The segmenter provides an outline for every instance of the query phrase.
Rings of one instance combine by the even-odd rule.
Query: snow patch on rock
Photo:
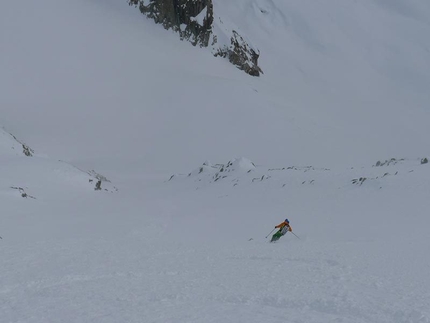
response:
[[[334,187],[355,189],[361,187],[367,187],[368,189],[379,190],[399,182],[399,178],[416,178],[417,183],[421,181],[421,176],[426,179],[428,172],[426,158],[409,159],[405,158],[398,159],[390,158],[390,168],[386,169],[379,163],[375,165],[369,165],[344,169],[331,169],[308,166],[293,166],[269,168],[262,166],[257,166],[249,159],[241,157],[233,159],[226,163],[216,164],[206,162],[186,175],[172,175],[168,181],[182,183],[187,182],[197,189],[216,183],[222,183],[227,186],[254,185],[260,184],[275,189],[297,189],[302,186],[313,186],[320,187],[328,184]]]

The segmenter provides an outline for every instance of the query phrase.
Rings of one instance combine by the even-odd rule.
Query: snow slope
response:
[[[228,173],[227,177],[214,182],[204,173],[163,180],[139,176],[115,194],[90,196],[85,190],[68,196],[59,192],[53,200],[26,200],[23,204],[11,201],[3,207],[12,213],[2,215],[3,238],[1,247],[2,267],[0,297],[2,322],[119,322],[260,322],[429,322],[430,294],[428,243],[428,190],[429,167],[418,160],[409,160],[390,166],[349,169],[318,169],[310,167],[289,167],[269,170],[258,166],[249,173],[236,170]],[[269,244],[265,236],[287,214],[299,239],[289,234],[275,244]],[[351,183],[360,176],[369,178],[361,185]]]
[[[343,0],[309,1],[216,0],[214,4],[219,16],[234,22],[261,52],[262,78],[251,78],[208,51],[179,41],[176,35],[157,26],[121,1],[41,0],[36,2],[4,1],[0,4],[0,124],[37,151],[32,158],[22,154],[22,143],[0,130],[0,260],[0,322],[347,322],[430,322],[429,236],[429,164],[421,160],[428,155],[427,147],[429,111],[429,5],[422,1]],[[289,233],[274,245],[264,237],[287,216],[299,239]],[[93,189],[98,175],[86,170],[97,169],[113,182],[103,182],[101,192]]]
[[[97,173],[93,170],[87,172],[65,162],[51,159],[35,153],[31,148],[22,143],[10,133],[0,129],[0,158],[2,165],[0,171],[0,175],[3,184],[0,190],[0,195],[5,198],[3,205],[7,209],[13,209],[19,198],[26,198],[36,199],[41,198],[46,204],[49,199],[57,200],[58,195],[68,196],[73,190],[89,192],[94,191],[98,181],[101,181],[100,190],[107,192],[115,192],[117,190],[106,177]],[[57,194],[63,190],[63,194]],[[35,196],[41,193],[41,196]]]
[[[261,52],[261,65],[266,74],[260,78],[248,78],[222,59],[215,59],[207,51],[194,48],[145,18],[136,9],[115,1],[45,1],[26,3],[7,1],[2,4],[1,17],[2,48],[1,107],[5,127],[25,138],[35,149],[65,160],[85,163],[91,167],[100,167],[100,159],[109,169],[120,163],[136,169],[181,170],[198,161],[208,159],[228,159],[239,154],[264,163],[303,164],[318,163],[322,166],[370,163],[376,158],[391,156],[421,157],[426,146],[429,95],[428,90],[430,70],[428,59],[429,42],[428,5],[421,1],[410,1],[404,5],[409,16],[399,15],[393,3],[370,0],[358,2],[332,0],[324,4],[311,1],[215,1],[215,10],[235,23]]]

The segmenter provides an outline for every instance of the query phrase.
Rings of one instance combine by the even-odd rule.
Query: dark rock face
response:
[[[94,190],[101,190],[101,185],[102,181],[100,180],[98,180],[95,186]]]
[[[24,144],[22,144],[24,156],[25,155],[29,157],[33,156],[34,151],[31,148]]]
[[[215,56],[227,57],[231,63],[247,73],[252,76],[259,76],[262,71],[258,65],[259,53],[256,53],[236,31],[233,31],[233,35],[231,38],[231,47],[227,48],[219,49]]]
[[[149,4],[145,5],[145,1],[141,0],[129,0],[129,4],[139,7],[140,11],[148,17],[154,19],[155,22],[161,24],[167,29],[173,29],[180,33],[181,38],[189,40],[195,45],[199,45],[204,47],[208,47],[213,20],[213,9],[212,0],[150,0]],[[196,21],[193,18],[199,15],[206,8],[206,14],[201,25]],[[181,30],[181,25],[186,25],[185,29]]]
[[[212,0],[128,0],[130,5],[138,7],[143,14],[152,19],[157,23],[161,24],[167,29],[172,29],[176,31],[180,34],[181,39],[190,41],[195,46],[205,47],[217,45],[217,37],[213,33],[214,12],[213,7]],[[231,37],[231,44],[220,46],[213,52],[215,56],[219,56],[228,58],[230,62],[240,69],[253,76],[259,76],[262,71],[258,65],[259,54],[247,44],[243,37],[233,30]]]

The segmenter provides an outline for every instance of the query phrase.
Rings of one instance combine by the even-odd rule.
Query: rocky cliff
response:
[[[231,63],[248,74],[254,76],[259,76],[262,71],[258,65],[259,51],[251,46],[249,44],[243,36],[233,29],[227,31],[227,36],[220,37],[217,33],[217,29],[223,29],[225,34],[225,27],[215,28],[215,16],[212,0],[129,0],[129,4],[138,7],[143,14],[152,19],[157,23],[161,24],[167,29],[172,29],[179,33],[181,39],[188,40],[195,46],[206,47],[210,47],[213,55],[228,58]],[[218,17],[216,24],[223,24],[223,20]]]

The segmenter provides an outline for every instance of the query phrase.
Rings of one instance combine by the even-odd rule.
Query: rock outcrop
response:
[[[219,49],[214,55],[217,56],[227,57],[231,63],[247,73],[252,76],[259,76],[262,71],[258,65],[259,54],[252,48],[248,44],[237,32],[233,30],[231,38],[231,46],[225,46]]]
[[[137,6],[143,14],[152,19],[157,23],[162,25],[167,29],[172,29],[178,32],[182,38],[191,41],[193,45],[199,45],[203,47],[208,47],[213,21],[213,11],[212,0],[152,0],[149,2],[141,0],[129,0],[129,4]],[[203,14],[200,21],[196,19],[202,12]]]
[[[181,39],[189,41],[195,46],[206,47],[211,47],[213,55],[227,58],[233,64],[238,68],[253,76],[259,76],[262,71],[258,65],[259,51],[253,48],[249,44],[236,30],[228,30],[228,37],[218,37],[214,28],[215,16],[212,0],[128,0],[130,5],[138,7],[141,12],[149,18],[153,19],[156,23],[161,24],[167,29],[172,29],[179,33]],[[217,23],[222,24],[222,19],[216,19]],[[228,39],[222,43],[219,39]]]
[[[27,145],[18,139],[17,138],[17,137],[1,128],[0,131],[0,154],[10,153],[20,155],[22,154],[28,157],[32,157],[34,153],[34,150],[32,149]]]

